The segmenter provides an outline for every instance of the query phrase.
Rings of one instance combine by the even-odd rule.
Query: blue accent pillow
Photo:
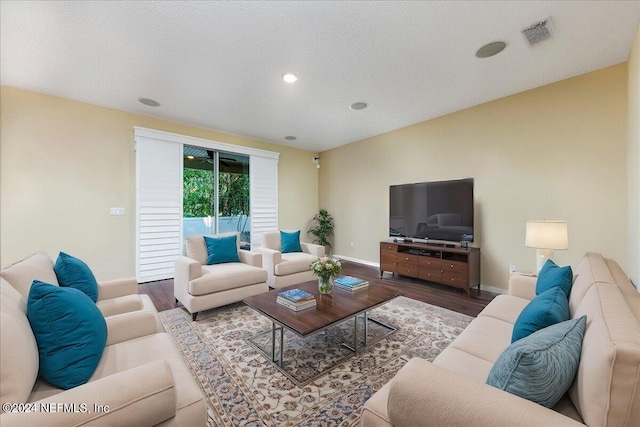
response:
[[[573,319],[556,324],[536,332],[506,348],[496,361],[489,374],[486,383],[500,389],[529,400],[549,408],[553,407],[562,397],[570,387],[578,369],[583,338],[586,327],[586,315],[577,319]]]
[[[207,249],[208,256],[207,259],[207,265],[211,265],[216,264],[232,262],[240,262],[237,250],[237,234],[224,237],[211,237],[203,236]]]
[[[36,339],[39,353],[39,373],[45,380],[62,389],[69,389],[86,383],[93,374],[101,359],[107,340],[107,327],[104,317],[95,304],[88,296],[78,289],[61,287],[34,280],[31,286],[27,303],[27,316]]]
[[[98,297],[98,286],[97,281],[87,264],[80,260],[63,252],[59,252],[54,268],[55,273],[60,286],[65,287],[71,287],[81,291],[91,298],[93,302],[96,302]]]
[[[522,311],[518,317],[514,325],[512,335],[512,343],[548,326],[568,320],[570,317],[569,304],[567,298],[561,288],[554,287],[533,298]]]
[[[560,287],[568,299],[570,296],[571,289],[573,282],[573,273],[570,266],[560,267],[551,260],[549,258],[540,270],[536,284],[536,294],[538,295],[549,289],[556,287]]]
[[[281,243],[281,253],[303,252],[300,244],[300,230],[293,232],[288,232],[280,231]]]

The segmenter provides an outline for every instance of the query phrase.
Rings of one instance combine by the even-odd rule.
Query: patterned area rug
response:
[[[355,354],[340,345],[341,342],[352,342],[353,320],[308,338],[300,339],[290,332],[285,334],[285,366],[296,382],[286,376],[250,344],[250,340],[270,353],[271,322],[244,304],[239,303],[199,313],[197,322],[192,322],[189,314],[182,307],[162,312],[160,316],[168,333],[172,335],[202,390],[209,407],[209,424],[213,426],[350,426],[359,425],[361,408],[368,398],[390,380],[410,358],[417,357],[432,360],[470,323],[471,317],[404,297],[400,297],[370,312],[370,317],[397,328],[396,332]],[[376,340],[377,335],[389,332],[380,327],[370,327],[368,338]]]

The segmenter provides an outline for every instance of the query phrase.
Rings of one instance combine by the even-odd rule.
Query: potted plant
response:
[[[312,243],[318,244],[324,246],[328,255],[331,251],[331,242],[328,240],[333,236],[334,226],[334,218],[324,209],[320,209],[318,213],[313,217],[311,226],[308,231],[308,233],[314,236]]]
[[[328,294],[332,292],[333,286],[333,278],[339,274],[341,270],[341,263],[337,260],[332,259],[325,255],[324,257],[318,258],[311,263],[310,267],[314,275],[318,276],[319,280],[318,284],[319,290],[322,294]]]

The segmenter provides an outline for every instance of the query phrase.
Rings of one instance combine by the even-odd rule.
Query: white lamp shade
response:
[[[568,234],[566,221],[527,221],[526,226],[526,230],[525,245],[532,248],[560,250],[564,249],[568,249]]]

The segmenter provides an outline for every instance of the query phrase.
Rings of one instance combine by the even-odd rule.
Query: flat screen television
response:
[[[473,177],[466,179],[398,185],[390,185],[389,198],[390,202],[389,233],[391,237],[458,242],[474,242],[474,199],[473,195],[474,183]]]

